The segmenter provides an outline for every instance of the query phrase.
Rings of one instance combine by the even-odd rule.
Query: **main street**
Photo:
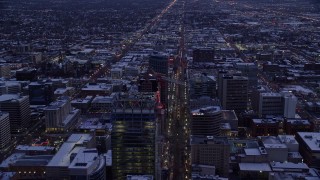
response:
[[[185,61],[185,41],[184,36],[185,32],[184,21],[184,13],[185,3],[186,2],[182,1],[178,4],[181,5],[182,13],[180,14],[181,18],[180,27],[179,26],[180,34],[180,38],[178,54],[176,58],[176,67],[169,70],[169,78],[173,79],[168,84],[168,112],[167,137],[164,145],[163,168],[168,170],[169,175],[168,179],[172,180],[191,179],[190,136],[190,119],[188,105],[188,88]]]

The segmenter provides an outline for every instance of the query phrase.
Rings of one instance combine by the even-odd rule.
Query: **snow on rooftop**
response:
[[[309,169],[309,167],[304,163],[299,163],[287,162],[283,163],[279,162],[271,162],[270,164],[273,170],[288,169]]]
[[[1,168],[8,168],[9,166],[9,164],[14,163],[18,160],[22,158],[24,155],[25,157],[25,153],[15,153],[13,154],[6,159],[1,162],[0,167]]]
[[[270,172],[271,170],[270,165],[267,163],[239,163],[240,171],[253,171]]]
[[[250,156],[261,155],[260,150],[257,148],[245,148],[244,150],[246,155]]]
[[[54,147],[46,146],[32,146],[22,145],[18,145],[16,148],[16,150],[25,151],[47,151],[47,150],[51,151],[55,149]]]
[[[209,113],[216,112],[221,110],[220,106],[208,106],[203,108],[192,110],[193,115],[194,114],[201,113]]]
[[[70,162],[70,158],[71,154],[76,153],[78,153],[81,149],[85,149],[85,147],[77,146],[76,145],[82,144],[86,141],[88,141],[93,137],[89,134],[72,134],[65,143],[64,143],[56,154],[48,164],[47,166],[69,166]]]
[[[320,133],[318,132],[299,132],[297,133],[305,143],[311,150],[312,151],[320,151]]]
[[[69,166],[69,168],[78,169],[86,169],[92,165],[98,157],[98,154],[96,149],[81,149],[77,154],[74,159]],[[93,170],[92,168],[91,170]]]
[[[312,90],[305,87],[303,87],[299,85],[288,85],[287,87],[286,85],[284,89],[283,87],[283,90],[288,91],[294,91],[299,92],[303,94],[307,94],[306,95],[310,93],[313,94],[315,94]]]

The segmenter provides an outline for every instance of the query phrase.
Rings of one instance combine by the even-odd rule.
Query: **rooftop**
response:
[[[277,120],[273,119],[252,119],[253,123],[256,124],[276,124],[279,122]]]
[[[288,148],[286,144],[283,144],[283,142],[281,142],[279,138],[274,136],[260,136],[262,142],[265,148]]]
[[[237,116],[236,115],[234,110],[221,110],[222,115],[222,119],[225,120],[238,120]]]
[[[283,96],[279,93],[275,93],[265,92],[266,93],[261,93],[261,96],[268,97],[281,97]]]
[[[16,148],[16,150],[23,151],[52,151],[56,148],[53,147],[47,146],[34,146],[22,145],[18,145]]]
[[[89,134],[72,134],[65,143],[61,146],[59,150],[49,163],[48,166],[69,166],[70,162],[70,156],[74,153],[78,153],[81,149],[85,149],[85,147],[79,146],[77,145],[82,145],[83,143],[92,139],[92,136]]]
[[[298,142],[296,140],[294,135],[278,135],[278,138],[281,143],[288,144],[298,144]]]
[[[95,162],[99,155],[96,149],[81,149],[74,158],[74,159],[69,166],[69,168],[76,169],[86,169],[91,166]]]
[[[3,180],[10,180],[15,176],[16,172],[0,172],[0,179]]]
[[[320,152],[320,132],[297,132],[298,136],[300,136],[303,141],[304,141],[311,151],[315,151]]]
[[[297,163],[287,162],[283,163],[279,162],[271,162],[270,165],[273,171],[282,171],[292,169],[309,169],[309,167],[304,163]]]
[[[53,155],[35,155],[33,156],[24,156],[22,157],[12,164],[12,166],[33,166],[31,167],[38,166],[43,166],[43,167],[47,165],[53,157]]]
[[[0,96],[0,102],[11,101],[20,101],[26,97],[27,96],[21,96],[18,94],[4,94]]]
[[[206,136],[196,135],[198,136],[193,135],[192,134],[190,143],[191,145],[198,144],[218,144],[229,145],[228,143],[228,139],[225,137],[218,137],[210,136]]]
[[[25,156],[25,153],[15,153],[11,155],[7,158],[1,162],[0,167],[1,168],[8,168],[9,166],[9,164],[15,163],[17,161],[24,156]]]
[[[311,125],[309,121],[309,120],[295,119],[289,119],[288,118],[287,123],[290,123],[292,125],[297,125],[295,126],[304,125]]]
[[[239,163],[240,172],[241,171],[255,171],[266,172],[270,172],[272,171],[269,164],[267,163]]]
[[[111,96],[96,96],[92,101],[92,103],[113,103],[113,102],[115,99],[115,97]]]
[[[251,156],[256,156],[261,155],[259,148],[245,148],[244,150],[246,155]]]
[[[100,123],[98,118],[89,118],[91,119],[87,119],[85,122],[81,123],[81,125],[77,128],[82,129],[106,129],[107,125],[108,124],[102,124],[101,121]]]
[[[218,112],[222,109],[221,108],[220,106],[207,106],[207,107],[196,109],[191,111],[192,113],[192,115],[203,115],[213,113]]]
[[[71,104],[86,104],[92,101],[93,97],[91,96],[87,96],[86,98],[80,99],[76,99],[71,101]]]
[[[66,99],[62,99],[58,100],[54,102],[50,103],[50,105],[49,106],[44,109],[46,110],[53,110],[61,108],[63,105],[64,107],[65,102],[66,104],[68,100]]]

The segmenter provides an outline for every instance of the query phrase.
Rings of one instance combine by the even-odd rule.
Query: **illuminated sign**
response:
[[[193,113],[191,114],[197,116],[204,115],[204,113],[200,113],[199,112],[195,113]]]

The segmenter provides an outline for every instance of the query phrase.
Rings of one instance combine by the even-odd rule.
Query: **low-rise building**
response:
[[[303,157],[304,162],[310,166],[308,167],[315,168],[320,168],[320,133],[318,132],[298,132],[296,136],[296,140],[298,141],[299,145],[299,151]]]
[[[255,137],[260,136],[274,136],[278,135],[279,131],[279,123],[277,120],[273,119],[252,119],[251,126],[251,136]]]
[[[272,170],[269,164],[270,163],[239,163],[239,167],[240,173],[239,171],[240,177],[240,179],[244,179],[242,180],[249,179],[268,179],[269,174]]]
[[[191,136],[191,142],[190,140],[191,148],[191,163],[193,164],[197,164],[215,166],[216,168],[216,174],[221,176],[224,177],[228,177],[229,171],[229,166],[230,146],[227,139],[228,138],[223,137],[203,136]]]

